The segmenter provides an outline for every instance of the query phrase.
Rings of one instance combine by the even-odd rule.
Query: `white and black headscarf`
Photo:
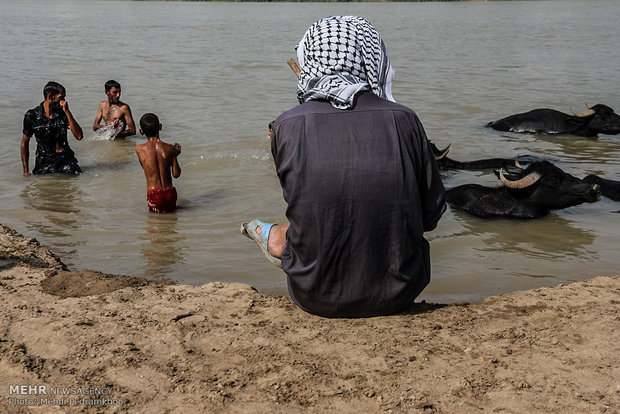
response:
[[[386,53],[385,46],[378,32],[365,18],[354,16],[332,16],[317,21],[308,29],[296,47],[298,60],[301,72],[298,83],[297,94],[300,103],[316,99],[327,100],[336,108],[347,109],[353,106],[355,96],[359,91],[368,90],[382,98],[393,101],[391,90],[394,73]]]

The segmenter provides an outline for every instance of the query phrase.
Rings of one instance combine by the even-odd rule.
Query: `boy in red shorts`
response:
[[[181,174],[181,169],[177,157],[181,152],[181,146],[177,142],[173,145],[161,141],[159,137],[159,131],[163,128],[156,114],[146,113],[140,120],[140,133],[146,136],[148,142],[136,146],[135,149],[145,174],[147,189],[147,199],[149,211],[161,213],[173,212],[176,208],[177,193],[175,188],[172,184],[172,176],[177,179]]]

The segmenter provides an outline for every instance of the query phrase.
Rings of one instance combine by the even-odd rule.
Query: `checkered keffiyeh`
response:
[[[385,46],[378,32],[365,18],[353,16],[332,16],[317,21],[308,29],[296,47],[299,64],[301,71],[297,91],[298,101],[302,103],[311,100],[328,100],[335,107],[341,109],[352,108],[356,93],[367,89],[381,98],[394,101],[391,90],[394,73],[386,53]]]

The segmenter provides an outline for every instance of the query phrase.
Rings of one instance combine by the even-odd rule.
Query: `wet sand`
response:
[[[324,319],[302,312],[286,297],[265,295],[244,284],[208,283],[202,286],[175,285],[89,271],[67,269],[60,259],[37,241],[0,226],[0,412],[47,412],[60,407],[62,412],[82,411],[85,405],[96,406],[96,412],[260,412],[341,412],[472,413],[477,412],[620,413],[620,277],[598,277],[582,282],[491,297],[479,303],[449,305],[420,303],[400,315],[361,319]],[[61,387],[73,394],[57,395]]]

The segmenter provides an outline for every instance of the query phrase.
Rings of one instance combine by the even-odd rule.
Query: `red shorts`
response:
[[[149,211],[153,212],[164,213],[171,212],[176,210],[177,193],[175,188],[173,187],[166,189],[154,189],[148,190],[146,196],[148,204]]]

